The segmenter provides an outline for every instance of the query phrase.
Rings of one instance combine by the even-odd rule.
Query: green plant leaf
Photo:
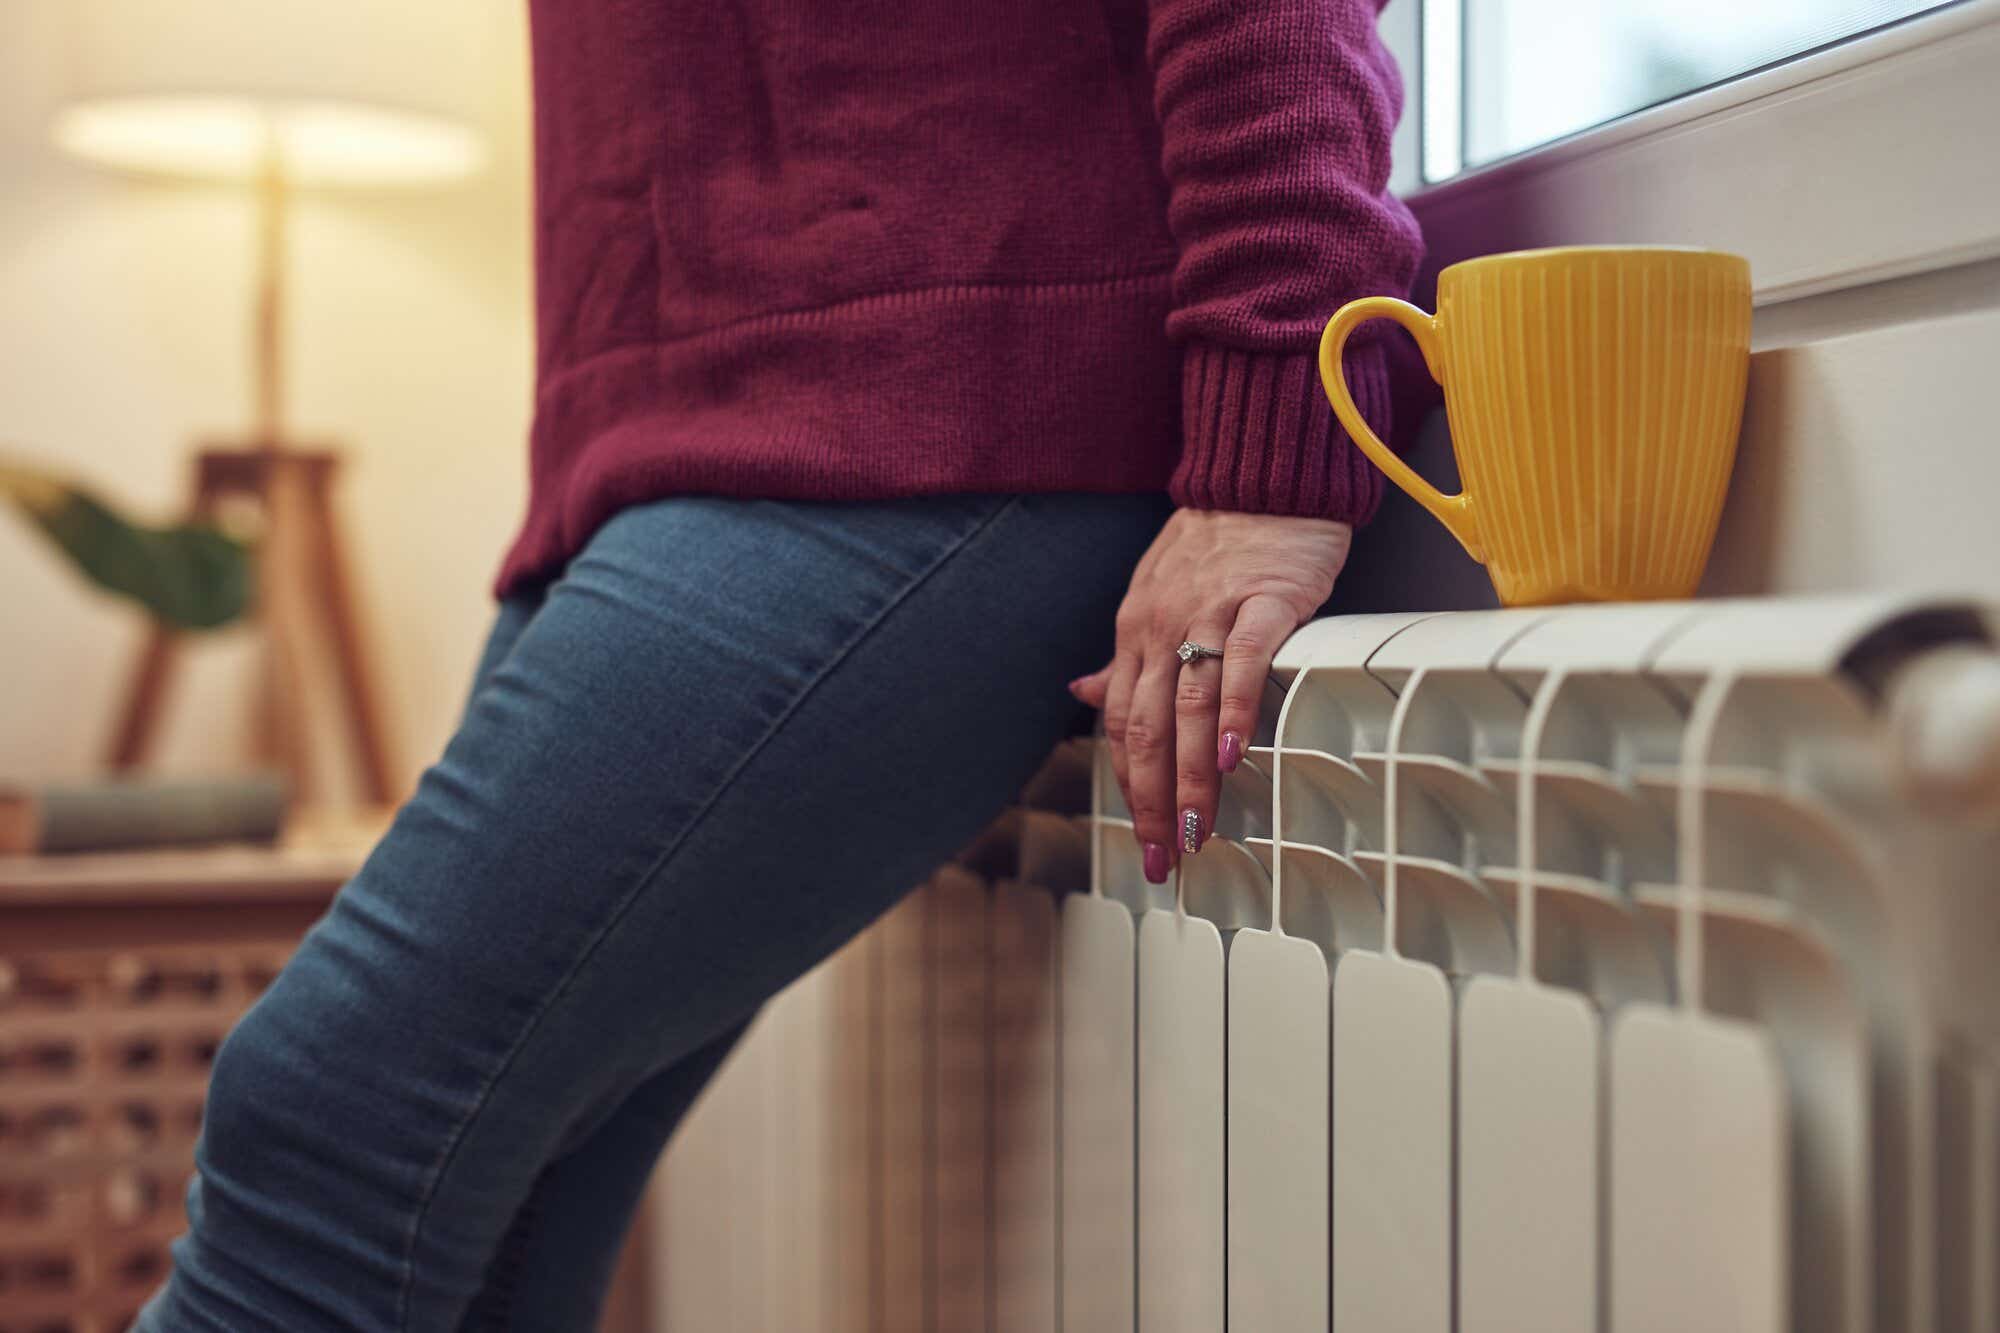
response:
[[[249,608],[254,588],[254,555],[249,545],[208,524],[184,524],[156,529],[131,522],[86,490],[39,470],[0,464],[0,493],[10,499],[86,578],[104,590],[136,602],[160,620],[183,629],[212,629],[232,622]]]

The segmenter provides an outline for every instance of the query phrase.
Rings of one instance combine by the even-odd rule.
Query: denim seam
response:
[[[557,983],[529,1017],[493,1074],[483,1083],[468,1110],[449,1135],[441,1156],[431,1169],[406,1236],[403,1269],[397,1300],[397,1329],[408,1333],[418,1242],[432,1202],[466,1134],[549,1011],[565,996],[570,985],[646,890],[656,881],[688,838],[748,766],[829,675],[848,659],[895,611],[965,547],[1021,503],[1022,497],[1014,494],[948,544],[842,644],[830,656],[733,765],[676,836],[611,911]]]
[[[532,1250],[531,1242],[541,1228],[544,1214],[540,1206],[540,1192],[547,1175],[547,1169],[532,1184],[521,1211],[502,1238],[499,1249],[488,1271],[487,1290],[497,1290],[497,1304],[487,1310],[494,1319],[477,1323],[462,1321],[461,1333],[480,1333],[481,1324],[503,1332],[511,1326],[526,1254]],[[479,1310],[468,1309],[468,1316],[479,1315]]]

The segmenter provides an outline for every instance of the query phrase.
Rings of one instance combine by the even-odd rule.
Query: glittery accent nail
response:
[[[1185,852],[1190,854],[1199,852],[1203,841],[1202,821],[1198,811],[1191,807],[1182,811],[1182,845]]]
[[[1243,741],[1240,735],[1232,731],[1226,731],[1221,734],[1218,749],[1218,771],[1224,773],[1233,772],[1240,762],[1243,754]]]

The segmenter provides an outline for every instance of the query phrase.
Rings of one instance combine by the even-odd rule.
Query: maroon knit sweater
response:
[[[1168,491],[1182,505],[1363,520],[1380,495],[1376,474],[1333,424],[1313,364],[1318,331],[1339,304],[1362,294],[1406,292],[1420,255],[1416,224],[1386,187],[1402,84],[1375,31],[1380,0],[532,0],[537,169],[538,377],[528,516],[498,578],[502,593],[558,571],[608,516],[630,504],[684,492],[835,500],[960,491]],[[1363,413],[1385,426],[1390,394],[1382,342],[1356,340],[1347,371]]]

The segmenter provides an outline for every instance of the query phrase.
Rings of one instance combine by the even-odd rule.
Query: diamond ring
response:
[[[1222,650],[1201,645],[1188,641],[1183,641],[1175,652],[1182,664],[1188,664],[1200,658],[1209,657],[1220,658],[1224,655]]]

